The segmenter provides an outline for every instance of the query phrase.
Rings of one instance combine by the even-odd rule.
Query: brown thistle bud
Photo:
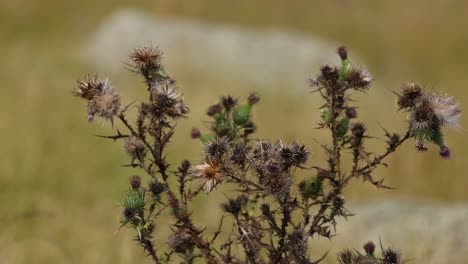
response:
[[[235,164],[242,166],[246,163],[247,157],[245,152],[246,152],[245,146],[243,143],[239,143],[235,145],[234,145],[231,156],[230,155],[230,160]]]
[[[442,146],[440,149],[439,155],[443,158],[446,159],[450,159],[451,155],[451,150],[446,146]]]
[[[194,139],[200,138],[201,134],[201,133],[199,129],[194,127],[193,129],[192,127],[191,134],[191,138]]]
[[[422,87],[418,84],[414,82],[407,82],[402,85],[401,90],[401,94],[397,94],[398,96],[398,101],[397,103],[399,107],[399,109],[403,109],[410,108],[414,107],[420,98],[422,97],[423,93]]]
[[[140,188],[141,184],[141,178],[139,176],[135,175],[135,176],[130,177],[129,181],[132,188],[132,189],[136,190]]]
[[[361,138],[361,140],[364,136],[366,129],[363,123],[358,122],[351,125],[351,130],[353,137],[357,138]]]
[[[415,146],[418,151],[424,152],[428,151],[428,147],[427,144],[421,141],[419,141],[415,144],[417,145]]]
[[[339,77],[339,72],[337,68],[336,67],[332,67],[328,65],[326,65],[321,68],[321,75],[319,78],[319,82],[323,83],[327,83],[334,84],[338,81]]]
[[[348,52],[346,47],[344,46],[340,46],[337,50],[338,55],[339,55],[342,60],[346,60],[348,57]]]
[[[302,256],[306,254],[308,246],[307,243],[307,238],[304,237],[304,233],[299,229],[295,229],[288,237],[289,241],[290,246],[291,244],[293,254],[296,256]]]
[[[137,137],[133,136],[129,136],[125,141],[124,144],[124,148],[128,155],[134,159],[141,159],[144,157],[145,151],[145,146]]]
[[[209,116],[213,116],[219,113],[221,113],[222,109],[222,106],[219,104],[215,104],[210,106],[209,106],[207,110],[207,115]]]
[[[249,93],[248,99],[248,103],[249,105],[253,105],[259,102],[260,98],[256,93],[251,93],[250,95]]]
[[[293,182],[292,178],[290,174],[286,172],[280,172],[282,173],[273,174],[266,178],[261,181],[262,184],[267,187],[268,192],[278,199],[278,200],[282,200],[283,199],[287,196],[289,192]]]
[[[345,113],[346,117],[349,117],[347,118],[352,119],[357,117],[357,113],[356,108],[352,107],[347,107]]]
[[[246,135],[253,134],[256,130],[256,125],[251,121],[249,121],[242,126],[242,127],[244,130],[244,134]]]
[[[374,243],[371,241],[370,241],[365,244],[364,245],[363,247],[367,255],[373,256],[375,251],[375,247],[376,247]]]
[[[224,96],[221,98],[221,102],[225,109],[229,111],[231,109],[237,104],[238,100],[238,99],[229,95],[228,96]]]
[[[230,198],[227,203],[225,203],[221,204],[221,206],[222,210],[235,216],[238,216],[241,211],[242,207],[246,204],[247,200],[247,197],[243,195],[242,195],[240,196],[239,196],[235,199]]]
[[[183,160],[181,164],[178,169],[179,172],[183,174],[187,173],[190,168],[191,164],[188,160]]]
[[[164,183],[157,181],[152,181],[150,182],[149,183],[149,190],[153,195],[153,196],[157,197],[163,192],[166,190],[166,187]]]

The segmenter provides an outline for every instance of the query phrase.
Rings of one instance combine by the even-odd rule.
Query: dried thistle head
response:
[[[151,90],[151,104],[147,105],[146,111],[151,114],[152,119],[164,119],[168,116],[174,119],[185,117],[188,112],[189,112],[189,108],[185,104],[181,94],[177,93],[175,89],[171,87],[165,86],[159,86]]]
[[[209,159],[202,164],[201,164],[194,167],[193,175],[201,180],[201,184],[204,190],[209,192],[222,180],[223,172],[223,165],[213,160]]]
[[[141,159],[144,157],[145,153],[145,146],[143,142],[136,137],[132,135],[127,138],[126,139],[124,143],[124,148],[127,154],[133,159]]]
[[[403,262],[403,260],[400,252],[397,250],[390,248],[386,248],[388,249],[384,249],[382,253],[382,264],[402,264]]]
[[[245,195],[241,195],[234,199],[230,198],[227,203],[223,203],[221,204],[221,208],[224,212],[229,213],[237,217],[240,213],[242,209],[242,207],[246,204],[248,200],[246,196]]]
[[[423,95],[423,91],[421,86],[418,84],[414,82],[407,82],[402,85],[401,90],[401,94],[396,93],[398,97],[398,101],[397,103],[399,107],[399,109],[409,109],[414,107]]]
[[[224,136],[225,137],[216,137],[205,144],[205,152],[208,158],[212,158],[219,159],[226,153],[228,152],[230,146],[230,142],[228,138]]]
[[[424,100],[426,100],[429,106],[432,110],[438,122],[441,126],[448,127],[459,127],[459,119],[461,114],[461,110],[460,105],[456,101],[454,97],[438,95],[433,92],[428,92],[425,96]]]
[[[163,183],[159,181],[155,180],[149,182],[148,187],[149,190],[153,196],[153,197],[158,198],[159,198],[160,194],[164,192],[166,189],[166,185]]]
[[[170,235],[168,239],[167,244],[172,251],[179,253],[184,253],[191,252],[195,246],[195,242],[194,242],[189,230],[188,230],[184,228],[179,228],[177,231]]]
[[[136,68],[143,72],[151,69],[155,70],[161,67],[161,61],[163,53],[156,47],[150,46],[143,46],[145,47],[135,49],[131,54],[130,58],[132,62]]]
[[[111,86],[108,80],[102,83],[102,90],[100,93],[96,93],[93,98],[89,101],[88,106],[88,113],[91,121],[94,116],[97,115],[105,120],[109,120],[112,121],[113,117],[118,114],[118,112],[122,106],[121,99],[119,95],[115,89]]]
[[[99,94],[102,90],[103,82],[95,75],[86,75],[83,80],[79,80],[77,81],[77,85],[72,92],[73,95],[83,98],[83,99],[92,100],[96,94]]]
[[[368,90],[373,80],[373,78],[370,74],[366,69],[352,69],[348,75],[347,79],[349,87],[359,91],[364,91]]]

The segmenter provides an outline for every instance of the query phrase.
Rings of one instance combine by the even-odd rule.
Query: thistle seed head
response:
[[[144,157],[145,153],[145,146],[143,142],[136,137],[134,136],[130,136],[125,140],[124,144],[124,148],[126,152],[131,158],[136,159],[141,159]]]
[[[222,180],[223,170],[223,166],[214,161],[210,159],[202,164],[201,164],[194,167],[194,177],[198,178],[201,180],[201,184],[205,191],[209,192]]]

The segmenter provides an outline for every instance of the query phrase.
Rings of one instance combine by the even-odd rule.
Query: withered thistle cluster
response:
[[[200,160],[194,165],[184,159],[175,170],[166,160],[166,147],[174,133],[177,121],[187,116],[189,110],[176,88],[176,82],[166,72],[162,63],[162,52],[156,48],[148,46],[134,50],[130,57],[134,70],[144,78],[149,95],[147,99],[134,106],[138,111],[134,119],[126,119],[130,105],[123,107],[120,97],[107,79],[101,80],[97,77],[87,77],[78,82],[73,94],[88,100],[88,118],[91,122],[96,115],[106,120],[119,120],[122,127],[114,135],[101,137],[122,141],[131,162],[127,166],[138,168],[148,176],[144,182],[139,175],[131,176],[129,190],[122,203],[121,226],[134,230],[136,242],[145,249],[155,263],[169,263],[173,261],[192,263],[199,259],[206,263],[319,263],[328,255],[309,251],[309,240],[319,237],[333,238],[338,219],[353,215],[347,210],[343,190],[353,180],[361,179],[379,188],[390,188],[374,175],[375,169],[384,163],[384,159],[408,139],[414,138],[418,150],[426,150],[428,141],[440,147],[440,155],[444,158],[451,157],[442,135],[442,127],[456,127],[461,108],[453,98],[425,90],[417,83],[405,83],[398,94],[398,107],[408,113],[408,130],[404,133],[391,133],[384,129],[386,149],[382,154],[374,154],[366,148],[366,140],[370,137],[363,122],[358,120],[358,109],[351,97],[355,92],[366,92],[371,86],[373,79],[367,71],[352,64],[344,47],[337,49],[342,62],[340,66],[323,66],[318,76],[309,80],[312,91],[323,99],[324,103],[320,108],[320,128],[329,132],[331,140],[321,145],[327,156],[327,166],[321,167],[310,161],[310,150],[299,142],[287,142],[253,138],[256,127],[252,117],[254,107],[261,98],[252,92],[244,101],[232,96],[222,96],[219,102],[208,107],[209,131],[203,132],[196,128],[191,130],[191,137],[200,140],[204,146]],[[216,191],[222,185],[232,189],[225,201],[212,210],[222,210],[224,215],[219,221],[217,230],[212,234],[206,233],[206,227],[193,224],[191,202],[195,196]],[[375,244],[369,242],[364,246],[365,254],[349,250],[341,251],[337,257],[339,264],[358,263],[400,264],[404,262],[398,251],[382,248],[381,256],[374,256]],[[158,236],[158,226],[168,224],[173,232],[166,238]],[[345,155],[352,159],[351,168],[345,168],[341,161]],[[159,216],[171,214],[172,223],[158,222]],[[233,225],[223,226],[226,215],[232,219]],[[300,169],[307,173],[306,179],[295,176]]]

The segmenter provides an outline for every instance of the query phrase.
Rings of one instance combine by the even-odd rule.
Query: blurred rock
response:
[[[462,204],[455,205],[401,199],[375,202],[359,205],[350,204],[349,209],[357,216],[350,217],[347,221],[343,221],[338,224],[338,235],[332,240],[333,248],[337,249],[347,247],[353,247],[362,252],[362,245],[371,239],[378,245],[380,237],[384,246],[389,246],[400,249],[406,259],[414,259],[414,263],[438,264],[443,263],[468,263],[468,243],[466,239],[468,235],[468,205]]]
[[[104,72],[118,71],[124,68],[122,63],[133,48],[146,44],[153,44],[158,46],[166,53],[165,62],[172,73],[182,71],[197,74],[205,78],[215,77],[226,82],[241,80],[255,86],[266,87],[283,87],[305,90],[307,86],[306,80],[325,62],[338,62],[338,57],[334,55],[337,44],[320,38],[287,31],[274,30],[262,31],[253,31],[237,27],[225,25],[216,25],[185,19],[165,19],[152,16],[138,11],[123,9],[115,12],[103,21],[86,45],[85,54],[89,61]]]

